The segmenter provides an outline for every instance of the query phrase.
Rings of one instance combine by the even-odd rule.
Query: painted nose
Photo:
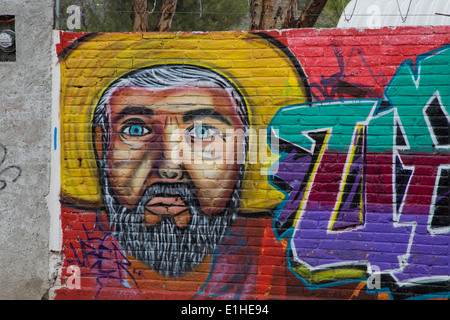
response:
[[[169,160],[163,160],[158,169],[159,176],[162,178],[166,179],[177,180],[182,178],[182,170],[178,164],[174,163]]]
[[[167,120],[170,124],[166,125],[165,128],[162,139],[163,149],[161,152],[161,157],[158,168],[158,173],[161,178],[166,179],[177,180],[183,178],[183,171],[180,165],[180,161],[174,158],[176,153],[175,151],[179,148],[179,135],[176,133],[178,128],[174,125],[175,121],[171,118]]]

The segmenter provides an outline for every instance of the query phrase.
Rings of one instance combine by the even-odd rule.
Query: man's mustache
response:
[[[197,205],[198,203],[196,194],[192,187],[186,183],[176,183],[156,182],[149,186],[144,192],[141,198],[138,203],[138,208],[142,208],[150,201],[155,197],[179,197],[187,205]]]

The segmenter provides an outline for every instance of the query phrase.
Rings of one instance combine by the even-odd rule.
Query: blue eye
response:
[[[208,129],[206,127],[202,126],[201,127],[195,128],[196,136],[202,139],[206,138],[207,136],[208,138]]]
[[[217,128],[205,125],[201,125],[197,126],[194,126],[189,129],[188,132],[191,137],[191,138],[203,140],[208,139],[220,133],[218,129]]]
[[[138,137],[143,136],[149,133],[150,131],[148,127],[144,125],[139,125],[136,124],[132,125],[128,125],[123,128],[122,133],[133,137]]]
[[[134,125],[134,126],[129,127],[130,135],[134,135],[134,136],[138,135],[140,136],[144,132],[144,128],[143,128],[140,126],[138,126]]]

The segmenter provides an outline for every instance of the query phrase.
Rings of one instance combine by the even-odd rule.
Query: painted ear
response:
[[[102,133],[102,129],[99,127],[95,127],[94,135],[94,139],[95,155],[97,159],[102,159],[103,155]]]

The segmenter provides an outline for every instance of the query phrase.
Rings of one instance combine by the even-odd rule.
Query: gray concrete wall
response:
[[[16,62],[0,62],[0,240],[0,299],[40,299],[47,296],[49,285],[49,262],[50,212],[47,198],[50,190],[52,137],[51,121],[52,107],[52,46],[53,0],[0,0],[0,15],[15,14],[16,44]]]

